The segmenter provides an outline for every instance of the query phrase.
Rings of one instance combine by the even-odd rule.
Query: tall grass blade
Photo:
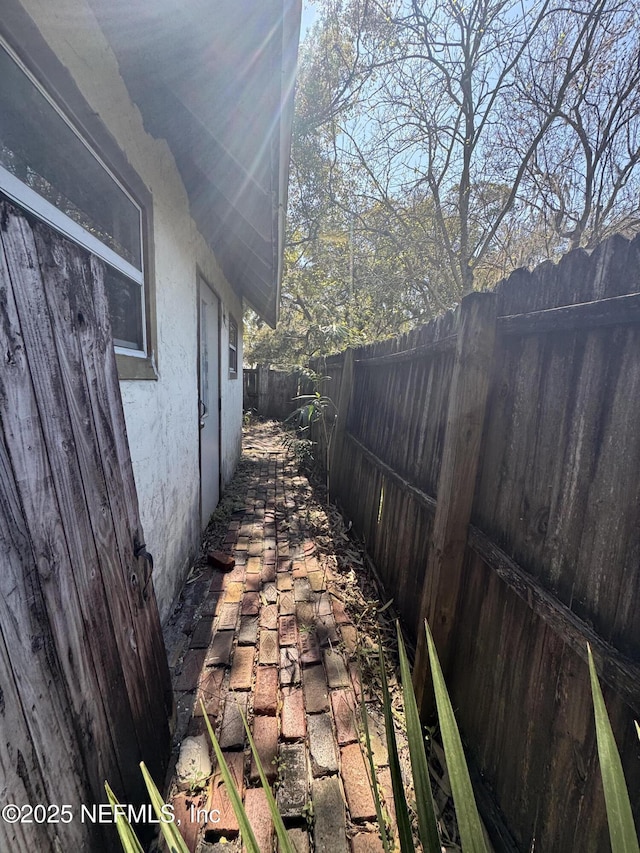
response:
[[[379,640],[379,665],[382,685],[384,714],[388,756],[400,846],[402,853],[413,853],[415,847],[413,839],[411,824],[400,766],[394,725],[391,708],[391,699],[388,688],[383,649]]]
[[[634,721],[637,735],[640,741],[640,726],[637,721]]]
[[[241,832],[243,844],[248,853],[260,853],[260,849],[253,832],[241,799],[231,774],[208,717],[203,701],[201,700],[202,711],[221,775]]]
[[[251,751],[256,764],[263,789],[265,793],[269,810],[278,840],[278,845],[280,853],[296,853],[290,840],[268,781],[250,730],[244,714],[240,711],[241,716],[248,739]]]
[[[603,784],[611,845],[613,853],[638,853],[639,847],[627,788],[620,759],[598,679],[590,646],[587,644],[590,676],[594,708],[598,753]]]
[[[105,789],[107,794],[108,800],[114,811],[115,821],[118,833],[123,849],[127,853],[144,853],[143,848],[137,838],[126,816],[119,814],[115,807],[119,805],[118,800],[107,782],[105,782]]]
[[[425,619],[425,628],[440,728],[451,786],[463,853],[487,853],[482,824],[477,808],[459,732],[430,629]]]
[[[400,664],[400,670],[403,692],[408,740],[417,807],[419,832],[425,853],[440,853],[441,849],[425,751],[423,734],[413,687],[410,668],[399,624],[396,623]]]
[[[140,765],[142,771],[143,777],[162,833],[171,853],[189,853],[189,850],[176,824],[172,821],[168,821],[164,815],[162,810],[165,804],[163,799],[143,761]]]

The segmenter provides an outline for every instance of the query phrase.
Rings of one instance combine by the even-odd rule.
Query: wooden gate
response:
[[[138,765],[144,759],[156,779],[162,782],[168,757],[171,685],[155,597],[146,558],[122,408],[101,263],[42,224],[30,220],[9,203],[0,200],[0,605],[0,790],[4,802],[22,809],[16,823],[10,810],[0,822],[0,849],[8,851],[120,850],[113,826],[91,821],[91,804],[105,803],[104,780],[109,780],[121,802],[135,804],[148,801]],[[29,812],[41,803],[47,811]]]

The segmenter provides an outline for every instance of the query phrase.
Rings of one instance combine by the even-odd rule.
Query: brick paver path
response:
[[[206,730],[198,700],[202,698],[243,797],[262,851],[274,851],[276,843],[264,796],[247,744],[240,713],[247,714],[254,738],[296,850],[338,853],[381,851],[373,802],[359,740],[359,709],[353,684],[354,666],[348,655],[354,653],[357,635],[338,592],[331,560],[319,553],[304,524],[310,487],[288,458],[277,434],[259,428],[245,437],[245,450],[254,460],[255,475],[247,488],[244,508],[233,513],[223,547],[237,562],[230,574],[209,569],[202,591],[202,604],[196,612],[187,653],[175,666],[174,685],[179,709],[191,716],[185,735],[194,737]],[[238,826],[214,763],[214,773],[203,790],[175,794],[176,815],[181,815],[181,830],[191,851],[239,850]],[[381,789],[388,789],[385,751],[377,756]],[[207,811],[216,810],[216,820],[207,822]],[[233,844],[219,844],[222,837]]]

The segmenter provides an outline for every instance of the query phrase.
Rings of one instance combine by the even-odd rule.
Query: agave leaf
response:
[[[598,751],[605,799],[612,853],[638,853],[639,849],[629,797],[621,762],[597,675],[590,645],[587,643],[591,687],[593,699]]]
[[[118,813],[115,808],[119,803],[108,783],[105,780],[105,789],[107,794],[108,800],[114,811],[115,821],[118,833],[123,849],[127,853],[144,853],[143,848],[137,838],[126,816]]]
[[[165,803],[143,761],[140,765],[142,771],[143,777],[162,833],[171,853],[189,853],[188,848],[176,824],[172,821],[167,821],[163,814],[162,809]]]
[[[368,779],[374,802],[380,835],[385,853],[390,853],[390,844],[386,824],[384,819],[378,787],[376,783],[376,773],[365,701],[362,686],[362,682],[360,680],[360,707],[362,726],[365,739],[365,749],[369,766],[369,772]]]
[[[288,835],[265,773],[256,747],[246,719],[241,710],[240,713],[248,739],[252,755],[255,760],[262,786],[265,793],[269,810],[274,826],[279,843],[278,845],[280,853],[295,853],[294,849]]]
[[[409,664],[399,623],[396,623],[400,663],[400,670],[403,692],[408,741],[415,792],[420,836],[425,853],[440,853],[441,849],[424,745],[424,740],[411,675]]]
[[[482,824],[477,808],[462,744],[450,699],[446,687],[433,639],[426,619],[425,627],[440,727],[461,840],[461,845],[465,853],[487,853]]]
[[[260,853],[260,849],[253,832],[240,796],[235,785],[227,764],[208,717],[203,701],[201,700],[202,711],[221,774],[233,809],[241,831],[243,844],[248,853]]]
[[[389,763],[399,840],[402,853],[412,853],[415,848],[412,832],[411,824],[399,762],[397,744],[391,706],[391,698],[388,687],[383,649],[379,639],[379,666],[382,688],[386,738]],[[364,698],[362,702],[364,708]]]

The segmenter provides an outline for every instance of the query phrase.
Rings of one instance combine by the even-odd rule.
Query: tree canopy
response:
[[[491,286],[518,266],[533,265],[578,246],[589,248],[614,231],[634,232],[640,225],[640,9],[634,0],[319,0],[319,19],[301,47],[292,154],[288,244],[280,326],[275,332],[261,327],[255,318],[248,323],[248,359],[292,366],[319,355],[404,331],[454,304],[469,290]]]

